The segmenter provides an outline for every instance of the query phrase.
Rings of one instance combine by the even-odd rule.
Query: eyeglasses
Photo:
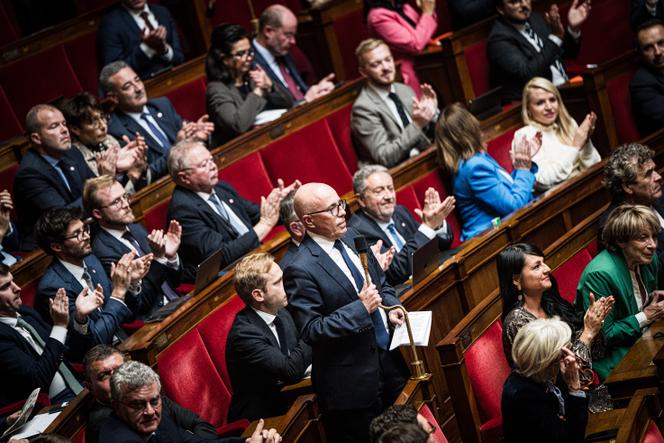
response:
[[[88,237],[90,233],[90,226],[86,224],[84,224],[82,228],[74,232],[74,233],[69,236],[64,237],[63,240],[76,239],[81,242],[87,234]]]
[[[126,193],[115,199],[108,205],[104,206],[100,206],[100,209],[109,208],[111,208],[117,210],[121,209],[122,207],[123,202],[124,202],[128,205],[130,205],[132,200],[132,196],[130,194]]]
[[[347,203],[344,199],[340,199],[338,202],[332,205],[327,208],[321,210],[308,213],[305,215],[313,215],[326,212],[330,214],[335,217],[340,217],[347,207]]]
[[[253,49],[248,49],[246,50],[239,51],[230,54],[230,57],[240,60],[246,57],[253,57],[254,53]]]
[[[195,169],[206,169],[210,168],[211,165],[214,164],[214,160],[212,156],[209,156],[202,162],[198,165],[189,167],[183,169],[183,171]]]
[[[88,125],[96,129],[101,128],[107,125],[108,119],[109,118],[107,114],[98,114],[92,116],[89,121],[86,122]]]
[[[137,411],[143,411],[147,408],[148,404],[153,408],[155,408],[159,406],[161,402],[161,397],[162,396],[158,395],[148,400],[134,400],[127,402],[121,402],[131,409]]]

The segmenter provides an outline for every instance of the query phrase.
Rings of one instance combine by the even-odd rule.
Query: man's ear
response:
[[[42,144],[40,135],[38,133],[34,132],[29,134],[29,138],[32,143],[36,145],[40,145]]]
[[[630,185],[631,184],[627,184],[623,183],[624,184],[621,184],[622,189],[625,194],[628,195],[632,196],[634,193]]]
[[[365,73],[364,66],[361,64],[358,68],[359,73],[360,73],[363,78],[367,78],[366,71]]]
[[[176,176],[179,182],[185,185],[189,184],[190,182],[188,175],[184,172],[186,171],[179,171]]]
[[[264,295],[262,290],[260,289],[254,289],[251,293],[252,299],[256,302],[258,303],[262,303],[264,300]]]
[[[356,194],[358,204],[359,204],[361,208],[365,208],[366,207],[366,203],[364,199],[363,194]]]
[[[62,252],[63,249],[62,244],[58,243],[52,243],[51,242],[50,247],[53,252],[59,253]]]
[[[94,219],[99,220],[103,219],[102,218],[101,210],[96,208],[94,209],[92,209],[91,214],[92,215]]]
[[[314,228],[315,227],[312,217],[309,215],[304,215],[301,221],[306,229]]]

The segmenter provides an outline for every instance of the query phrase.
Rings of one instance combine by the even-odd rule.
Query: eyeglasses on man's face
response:
[[[305,215],[313,215],[327,212],[334,217],[338,217],[342,215],[347,207],[347,203],[344,199],[340,199],[339,201],[333,204],[326,208],[321,210],[308,213]]]
[[[79,241],[83,241],[86,236],[89,236],[90,232],[90,227],[88,224],[84,224],[82,227],[70,235],[65,237],[64,238],[63,240],[75,239]]]
[[[125,193],[124,194],[120,196],[115,199],[110,203],[108,205],[102,206],[101,205],[100,209],[109,208],[117,210],[121,209],[123,207],[123,203],[125,203],[130,206],[132,199],[131,194]]]

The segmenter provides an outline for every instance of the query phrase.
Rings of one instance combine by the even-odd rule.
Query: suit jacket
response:
[[[148,160],[151,177],[153,181],[167,174],[168,173],[167,162],[168,150],[164,150],[158,142],[131,117],[120,110],[116,110],[111,116],[108,127],[108,132],[118,140],[122,140],[122,135],[127,135],[130,139],[134,139],[137,132],[143,136],[148,146]],[[165,97],[159,97],[149,101],[146,105],[148,111],[165,134],[171,144],[176,142],[177,134],[182,126],[182,119],[177,113],[169,99]]]
[[[127,294],[126,304],[138,318],[143,318],[163,305],[163,293],[161,286],[166,280],[173,289],[179,285],[182,271],[181,263],[177,270],[153,260],[147,275],[143,278],[141,292],[137,294]],[[100,228],[96,234],[92,246],[94,255],[101,261],[107,274],[110,275],[111,264],[117,262],[121,256],[131,251],[128,247],[105,230]],[[138,242],[142,250],[148,254],[151,250],[147,239],[148,233],[141,224],[131,224],[126,226]]]
[[[57,340],[49,337],[51,327],[45,323],[34,309],[23,305],[18,311],[23,319],[33,327],[46,343],[40,356],[28,342],[13,328],[0,322],[0,406],[4,406],[18,401],[25,400],[36,387],[40,387],[43,392],[47,393],[60,364],[66,356],[80,358],[82,354],[78,356]],[[79,348],[84,347],[83,343],[89,343],[89,338],[70,330],[68,340]]]
[[[631,0],[631,9],[630,20],[632,28],[637,28],[640,24],[652,19],[664,20],[664,0],[658,0],[656,7],[656,13],[654,17],[646,7],[646,0]]]
[[[97,35],[97,43],[102,67],[113,61],[122,60],[132,67],[137,74],[142,78],[153,76],[159,72],[183,62],[184,56],[180,46],[179,37],[175,23],[168,9],[162,6],[150,4],[149,8],[160,25],[165,27],[167,34],[167,42],[173,50],[173,60],[168,61],[157,55],[150,58],[140,49],[142,29],[138,26],[128,10],[121,6],[116,7],[102,18]]]
[[[290,241],[287,251],[279,262],[279,265],[282,270],[286,269],[295,258],[299,248],[293,241]]]
[[[487,45],[487,52],[491,73],[491,79],[493,87],[502,86],[502,99],[504,103],[520,100],[523,87],[532,77],[539,76],[552,80],[550,67],[556,59],[576,57],[580,48],[580,41],[576,40],[566,31],[561,48],[547,37],[552,33],[541,14],[533,12],[529,20],[532,28],[542,41],[544,46],[539,53],[513,25],[501,18],[496,20],[490,33]]]
[[[292,95],[285,86],[275,72],[274,72],[265,59],[257,49],[254,41],[252,41],[252,47],[254,51],[254,60],[266,73],[270,78],[274,84],[282,85],[286,91],[288,91],[291,101],[295,101]],[[298,88],[303,95],[308,91],[309,87],[303,79],[291,55],[289,54],[284,56],[284,63],[287,69],[293,78]]]
[[[452,17],[452,25],[455,30],[463,29],[464,27],[482,20],[491,16],[496,12],[494,0],[448,0],[448,5],[449,11]]]
[[[215,125],[215,130],[212,137],[212,146],[218,146],[251,129],[258,114],[264,110],[290,108],[294,105],[290,92],[278,82],[273,82],[273,88],[262,96],[250,92],[243,97],[239,89],[233,85],[227,85],[220,81],[211,81],[207,87],[206,97],[208,114]]]
[[[559,403],[554,393],[548,392],[546,386],[542,384],[513,372],[507,379],[503,387],[502,398],[503,434],[505,443],[524,443],[533,441],[533,436],[537,436],[537,440],[546,443],[583,443],[588,416],[587,405],[587,398],[570,395],[565,384],[559,382],[559,388],[564,398],[565,412],[564,418],[559,417]]]
[[[251,420],[285,414],[289,406],[279,391],[285,385],[296,383],[302,379],[307,368],[311,362],[311,347],[298,338],[298,331],[290,314],[286,309],[282,309],[278,315],[284,327],[289,355],[284,355],[273,333],[263,319],[250,307],[246,307],[237,314],[227,338],[226,359],[233,393],[228,416],[229,422],[245,418]]]
[[[225,221],[200,197],[194,192],[179,186],[176,187],[169,205],[168,214],[168,220],[177,220],[182,227],[182,239],[179,252],[184,268],[184,281],[195,281],[196,267],[210,255],[220,249],[222,250],[222,268],[230,264],[261,244],[252,227],[260,220],[260,209],[258,205],[241,197],[228,183],[221,181],[214,187],[217,196],[229,206],[233,211],[245,224],[249,230],[246,234],[237,237],[231,226]]]
[[[461,240],[464,241],[477,235],[491,226],[491,221],[497,217],[503,217],[513,212],[532,200],[532,194],[537,168],[534,162],[530,171],[516,169],[511,173],[512,180],[508,179],[504,170],[487,152],[477,153],[469,159],[460,161],[459,169],[454,178],[453,183],[454,193],[456,200],[456,209],[461,217],[463,225]]]
[[[154,435],[149,441],[152,443],[200,443],[207,442],[230,443],[244,443],[247,439],[239,437],[220,438],[210,439],[197,436],[180,427],[172,420],[168,414],[162,414],[160,423]],[[99,435],[99,443],[145,443],[147,437],[140,434],[122,421],[113,413],[104,423],[101,428]]]
[[[597,255],[585,268],[578,284],[575,304],[578,314],[583,315],[589,306],[589,295],[592,291],[596,299],[612,295],[616,299],[612,309],[604,321],[603,330],[606,340],[605,358],[593,360],[593,368],[597,373],[601,380],[605,379],[611,371],[620,361],[632,345],[641,335],[642,331],[635,316],[639,312],[634,295],[630,274],[623,255],[621,251],[616,252],[605,250]],[[655,256],[650,264],[638,266],[647,293],[659,288],[658,283],[659,261]]]
[[[396,205],[392,219],[396,229],[406,242],[401,250],[396,254],[386,273],[388,283],[393,286],[405,282],[412,273],[410,262],[410,255],[429,241],[428,237],[418,230],[420,225],[404,206]],[[391,239],[380,227],[376,221],[363,210],[359,210],[352,215],[348,224],[364,235],[369,245],[374,245],[379,240],[383,241],[383,252],[393,245]],[[440,237],[442,248],[448,249],[453,238],[451,227],[448,222],[446,230]]]
[[[387,167],[391,167],[409,158],[410,151],[414,148],[420,151],[428,147],[432,143],[424,132],[411,123],[403,130],[385,102],[371,86],[365,85],[352,106],[351,125],[352,135],[361,162],[381,164]],[[394,83],[395,92],[402,102],[406,112],[410,115],[413,99],[415,95],[411,88],[401,83]]]
[[[664,71],[648,67],[644,65],[639,68],[630,82],[630,94],[634,119],[640,132],[644,136],[664,127]]]
[[[94,285],[100,284],[103,289],[105,301],[102,307],[88,316],[88,322],[89,333],[92,337],[93,344],[112,344],[114,335],[122,323],[132,320],[133,314],[125,304],[111,297],[112,289],[111,281],[105,272],[99,259],[93,255],[88,255],[84,260]],[[79,282],[65,267],[58,258],[54,258],[51,264],[39,282],[35,302],[35,307],[44,319],[48,319],[49,299],[53,298],[59,288],[65,288],[69,301],[70,327],[75,320],[75,299],[83,288]]]
[[[366,408],[375,402],[379,394],[380,375],[388,371],[379,364],[381,351],[377,348],[372,318],[358,297],[355,288],[343,272],[320,246],[307,233],[293,262],[284,272],[284,281],[289,300],[290,310],[303,340],[312,347],[312,380],[323,410],[342,410]],[[370,276],[380,293],[384,305],[390,306],[400,304],[392,287],[386,283],[384,274],[372,254],[368,254]],[[396,368],[388,372],[401,374],[403,380],[382,380],[384,385],[391,384],[396,385],[405,383],[405,367],[399,351],[395,350],[389,354],[391,364]],[[341,240],[354,251],[353,238],[360,233],[350,228]]]
[[[14,179],[13,191],[14,199],[18,215],[18,224],[23,234],[22,250],[35,250],[37,246],[33,231],[35,223],[41,214],[48,209],[56,207],[82,207],[82,201],[81,196],[85,180],[94,177],[80,152],[73,148],[66,151],[62,159],[66,176],[71,190],[67,188],[60,175],[36,150],[30,149],[24,156]]]

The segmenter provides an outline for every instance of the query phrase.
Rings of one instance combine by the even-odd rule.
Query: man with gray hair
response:
[[[279,217],[280,221],[284,226],[291,237],[287,251],[278,264],[283,271],[292,261],[306,233],[304,226],[297,216],[294,209],[294,199],[295,191],[293,190],[284,197],[280,204],[280,210]]]
[[[412,273],[410,262],[410,254],[438,235],[441,251],[449,248],[453,239],[452,229],[445,219],[454,209],[455,200],[452,195],[441,201],[438,191],[430,187],[426,190],[423,208],[414,210],[424,222],[418,223],[406,208],[396,203],[396,194],[393,181],[388,169],[380,165],[365,165],[353,175],[353,187],[358,199],[360,210],[355,212],[349,220],[349,226],[354,228],[364,235],[370,245],[380,244],[382,253],[393,247],[394,257],[385,273],[389,283],[394,286],[405,282]]]

